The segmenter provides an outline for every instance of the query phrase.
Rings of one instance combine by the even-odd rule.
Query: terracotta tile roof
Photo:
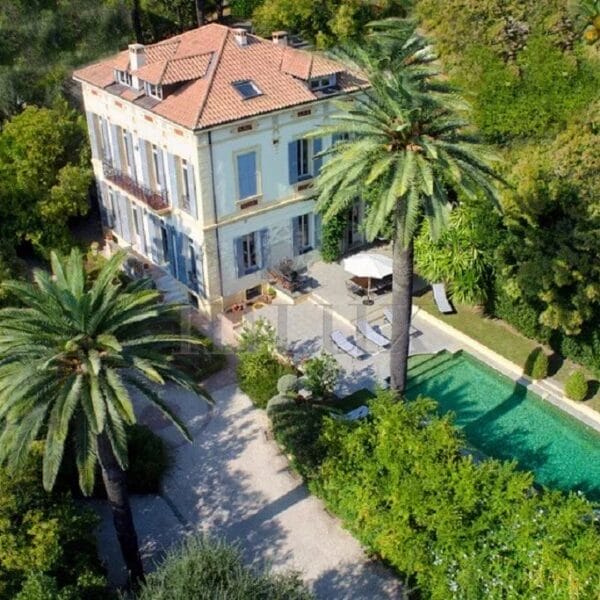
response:
[[[239,46],[231,29],[221,25],[211,24],[145,47],[146,64],[133,73],[141,80],[154,84],[172,85],[174,89],[149,108],[142,93],[114,85],[114,69],[128,70],[128,51],[123,52],[99,63],[80,69],[74,73],[74,78],[102,88],[145,107],[157,114],[188,128],[204,128],[318,100],[324,94],[311,90],[307,80],[337,73],[337,94],[366,87],[367,82],[358,75],[349,71],[342,65],[320,55],[277,45],[248,33],[246,46]],[[262,92],[258,96],[246,99],[233,87],[233,82],[250,80]]]

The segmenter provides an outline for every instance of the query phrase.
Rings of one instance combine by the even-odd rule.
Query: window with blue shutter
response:
[[[193,165],[189,162],[182,159],[182,164],[186,164],[185,175],[185,189],[189,202],[189,214],[195,218],[198,216],[195,178]]]
[[[294,141],[288,144],[289,182],[290,184],[294,184],[298,182],[298,161],[297,142]]]
[[[314,165],[312,163],[313,152],[311,150],[311,144],[309,139],[299,139],[289,144],[288,148],[289,172],[290,185],[308,179],[313,176]]]
[[[101,156],[101,149],[99,144],[97,126],[96,128],[97,119],[96,115],[88,111],[86,112],[86,116],[92,156],[95,159],[99,159]]]
[[[175,156],[167,152],[167,163],[168,177],[167,177],[169,184],[169,199],[171,206],[178,207],[180,203],[179,194],[178,184],[177,179],[177,162]]]
[[[238,192],[239,198],[241,200],[247,198],[252,197],[257,195],[257,181],[256,158],[256,152],[250,152],[248,153],[237,155]]]
[[[265,238],[264,233],[269,230],[263,230],[260,232],[253,232],[234,239],[234,252],[238,278],[256,272],[261,268],[261,262],[259,259],[259,248],[263,258],[262,262],[266,263],[268,259],[268,250],[265,246]]]
[[[317,155],[322,151],[323,142],[322,138],[315,138],[313,141],[313,174],[315,177],[319,175],[323,162],[323,157]]]
[[[119,141],[120,132],[120,128],[112,123],[110,126],[110,137],[112,152],[111,152],[113,159],[113,164],[116,169],[121,169],[122,167],[121,149]]]
[[[293,245],[293,251],[295,256],[306,253],[312,250],[311,237],[311,213],[307,213],[292,219]]]

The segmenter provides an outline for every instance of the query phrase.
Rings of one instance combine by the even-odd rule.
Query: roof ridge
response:
[[[200,120],[202,114],[206,106],[214,81],[216,72],[219,66],[225,46],[230,34],[230,28],[223,26],[220,27],[225,27],[226,31],[218,51],[214,52],[214,56],[211,60],[216,61],[209,75],[209,79],[205,93],[195,119],[194,122],[194,128],[196,128]]]

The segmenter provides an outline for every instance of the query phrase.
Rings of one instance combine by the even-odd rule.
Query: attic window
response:
[[[310,86],[311,90],[319,90],[327,88],[335,85],[335,77],[324,77],[322,78],[316,78],[310,80]]]
[[[152,84],[145,82],[144,83],[145,94],[156,99],[163,100],[163,95],[162,86]]]
[[[233,86],[242,97],[244,99],[248,99],[256,97],[263,94],[253,81],[249,80],[245,80],[232,83]]]
[[[130,73],[126,71],[120,70],[116,70],[116,77],[118,82],[129,87],[131,87],[132,83],[132,77]]]

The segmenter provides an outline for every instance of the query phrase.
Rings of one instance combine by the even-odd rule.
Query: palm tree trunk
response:
[[[196,12],[198,26],[204,25],[206,18],[206,14],[205,8],[206,0],[195,0]]]
[[[144,580],[144,575],[142,563],[139,551],[138,541],[131,510],[127,488],[126,474],[117,462],[110,442],[106,433],[102,433],[98,438],[98,456],[101,467],[103,480],[113,517],[113,521],[123,557],[128,571],[132,587],[135,587]]]
[[[390,355],[390,372],[391,378],[390,387],[399,394],[403,394],[406,388],[408,359],[410,336],[409,338],[412,307],[413,270],[413,241],[411,240],[406,249],[397,237],[394,242],[393,255],[392,330],[392,339]]]

